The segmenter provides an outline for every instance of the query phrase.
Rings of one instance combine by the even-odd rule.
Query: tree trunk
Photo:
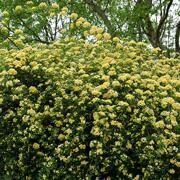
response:
[[[180,53],[180,46],[179,42],[180,34],[180,21],[179,21],[176,28],[175,40],[175,44],[176,52],[179,53]]]

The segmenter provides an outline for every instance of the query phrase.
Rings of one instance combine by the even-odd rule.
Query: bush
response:
[[[1,131],[0,152],[1,167],[0,172],[2,178],[19,179],[124,179],[176,179],[178,175],[179,162],[180,156],[178,147],[179,129],[178,123],[180,106],[179,101],[180,95],[179,90],[180,82],[178,78],[179,60],[166,58],[159,54],[156,48],[153,52],[142,43],[129,42],[120,44],[117,39],[109,40],[105,34],[104,39],[89,44],[82,39],[70,38],[55,42],[48,46],[40,44],[33,47],[27,46],[21,50],[0,51],[0,56],[4,56],[4,69],[0,73],[0,127]]]

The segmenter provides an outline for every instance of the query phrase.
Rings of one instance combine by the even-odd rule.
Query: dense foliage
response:
[[[180,105],[179,101],[180,95],[179,89],[180,85],[179,72],[180,65],[178,59],[169,59],[160,54],[158,49],[150,50],[144,43],[131,41],[127,43],[120,42],[119,38],[110,39],[110,35],[95,27],[93,33],[99,31],[99,35],[90,42],[74,37],[67,37],[50,45],[36,44],[36,46],[26,46],[20,50],[14,49],[10,50],[0,49],[1,64],[0,77],[0,156],[1,163],[0,170],[0,178],[21,179],[93,179],[97,178],[118,179],[177,179],[180,165],[179,140],[179,116]]]

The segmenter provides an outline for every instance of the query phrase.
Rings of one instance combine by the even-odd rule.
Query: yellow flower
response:
[[[116,48],[118,49],[122,49],[124,47],[119,43],[117,43]]]
[[[101,132],[100,134],[100,130],[99,127],[93,127],[91,131],[92,134],[96,136],[100,136]]]
[[[172,105],[173,109],[178,110],[180,110],[180,103],[173,103]]]
[[[8,70],[8,74],[11,75],[16,75],[17,73],[18,72],[14,69],[12,68]]]
[[[51,17],[55,16],[55,13],[53,12],[51,12],[49,16]]]
[[[94,112],[93,115],[93,117],[95,121],[99,120],[99,116],[97,112]]]
[[[118,93],[117,92],[113,90],[110,90],[102,96],[104,97],[102,98],[109,99],[113,97],[118,97]]]
[[[16,39],[18,40],[14,40],[14,42],[17,46],[22,47],[24,46],[24,44],[22,40],[20,39]]]
[[[62,34],[66,32],[66,29],[60,29],[60,33],[62,33]]]
[[[63,123],[59,120],[57,121],[55,121],[55,123],[56,127],[60,127],[62,124]]]
[[[120,85],[119,81],[116,80],[112,82],[112,86],[115,87],[121,86]]]
[[[126,74],[122,74],[124,75],[119,75],[118,78],[118,80],[125,81],[128,77],[128,75]]]
[[[3,11],[2,14],[3,17],[8,17],[9,15],[8,11]]]
[[[140,106],[145,106],[145,104],[144,100],[139,100],[141,101],[138,101],[137,105]]]
[[[107,89],[110,85],[110,83],[109,82],[104,82],[101,86],[103,89]],[[108,75],[107,77],[109,77]]]
[[[174,174],[175,172],[175,170],[174,169],[170,169],[169,172],[170,174]]]
[[[98,27],[95,28],[97,33],[100,34],[102,34],[104,30],[103,28],[96,28]]]
[[[68,12],[68,8],[67,7],[63,7],[62,10],[63,11]]]
[[[180,162],[175,162],[175,164],[179,169],[180,165]]]
[[[99,91],[96,87],[96,89],[92,90],[91,94],[92,92],[92,95],[97,96],[101,95],[101,91],[100,93]]]
[[[65,139],[65,135],[61,134],[59,134],[58,139],[61,141]]]
[[[83,81],[78,79],[77,79],[73,82],[77,85],[82,85],[83,83]]]
[[[33,143],[33,148],[36,150],[40,148],[40,145],[37,143]]]
[[[177,124],[176,117],[172,115],[170,115],[171,124],[174,126],[178,125]]]
[[[89,32],[89,33],[93,35],[94,34],[96,33],[96,29],[92,28],[91,28]]]
[[[19,14],[20,13],[21,13],[23,9],[22,10],[22,6],[19,5],[15,7],[15,13]]]
[[[20,29],[15,29],[14,34],[18,35],[23,34],[23,31]]]
[[[132,146],[130,142],[128,141],[126,145],[127,150],[128,149],[132,149]]]
[[[105,40],[110,40],[111,39],[111,35],[108,33],[104,33],[103,36]]]
[[[33,2],[31,1],[27,1],[27,5],[33,5]]]
[[[3,102],[3,98],[0,98],[0,106]]]
[[[79,147],[81,149],[85,149],[86,147],[86,145],[80,144]]]
[[[148,88],[153,91],[154,89],[155,91],[155,88],[153,84],[147,84],[147,88]]]
[[[77,21],[76,24],[77,28],[78,27],[83,23],[81,21]]]
[[[95,36],[97,40],[103,39],[102,38],[102,34],[98,34]]]
[[[138,94],[143,95],[143,91],[141,89],[137,89],[134,91]]]
[[[52,6],[50,6],[54,9],[59,9],[59,5],[56,3],[52,3]]]
[[[136,56],[136,53],[134,52],[130,52],[132,53],[128,53],[128,57],[133,58],[137,57]]]
[[[78,15],[77,13],[72,13],[70,16],[71,19],[77,19]]]
[[[22,62],[17,60],[16,60],[12,63],[16,66],[14,67],[21,67],[22,66]]]
[[[84,160],[82,161],[81,162],[82,165],[86,165],[88,162]]]
[[[89,34],[89,32],[88,31],[84,31],[84,33],[83,33],[86,38]],[[86,48],[88,47],[86,42],[84,45],[85,49]]]
[[[47,8],[47,4],[45,2],[41,2],[38,7],[42,10],[43,10]]]
[[[6,27],[2,27],[0,30],[2,34],[8,34],[8,29]]]
[[[156,122],[155,125],[156,128],[164,128],[165,126],[164,121],[161,120],[161,121]]]
[[[60,14],[62,16],[64,16],[68,13],[65,11],[61,11]]]
[[[170,112],[166,111],[162,111],[160,115],[163,116],[169,116]]]
[[[81,17],[76,21],[80,21],[81,23],[85,22],[85,19],[82,17]]]
[[[29,87],[29,92],[32,93],[38,93],[38,91],[36,87],[32,86]]]
[[[132,179],[135,180],[139,180],[139,175],[137,175]]]
[[[134,98],[134,96],[130,94],[128,94],[124,97],[129,100],[135,99]]]
[[[119,42],[121,40],[117,37],[114,37],[113,40],[115,42]]]
[[[33,61],[29,64],[33,67],[34,67],[38,65],[38,63],[34,61]]]
[[[96,150],[96,154],[98,155],[102,155],[103,154],[103,150],[100,148]]]
[[[44,153],[40,151],[39,152],[38,150],[37,155],[42,156],[44,156]]]
[[[32,108],[28,110],[27,113],[32,116],[34,116],[36,113]]]
[[[156,54],[162,50],[158,47],[157,48],[153,48],[152,51],[152,52]]]
[[[65,132],[69,135],[70,133],[71,135],[72,131],[69,127]]]
[[[83,23],[83,27],[86,28],[91,26],[91,23],[90,23],[86,21],[86,22]]]
[[[28,122],[30,116],[26,115],[25,114],[22,118],[22,120],[24,123]]]

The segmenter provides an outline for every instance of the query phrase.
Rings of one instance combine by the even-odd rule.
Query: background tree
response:
[[[85,17],[88,21],[95,25],[102,26],[110,33],[112,37],[116,36],[130,40],[140,41],[144,41],[150,44],[154,47],[159,47],[164,50],[166,50],[170,53],[173,51],[179,52],[179,26],[178,20],[179,12],[178,8],[180,5],[176,0],[112,0],[78,0],[74,1],[70,0],[58,0],[54,1],[50,0],[42,1],[43,0],[24,1],[16,0],[12,2],[11,0],[4,1],[0,0],[1,14],[1,27],[6,26],[9,35],[16,29],[23,29],[26,41],[29,42],[34,42],[48,43],[60,37],[59,29],[68,28],[61,24],[62,20],[58,13],[65,5],[68,9],[69,13],[75,12],[79,14],[79,16]],[[55,1],[59,7],[52,9],[52,5]],[[1,35],[1,41],[5,39],[4,35]],[[17,13],[18,7],[22,7]],[[5,18],[2,14],[6,14]]]

